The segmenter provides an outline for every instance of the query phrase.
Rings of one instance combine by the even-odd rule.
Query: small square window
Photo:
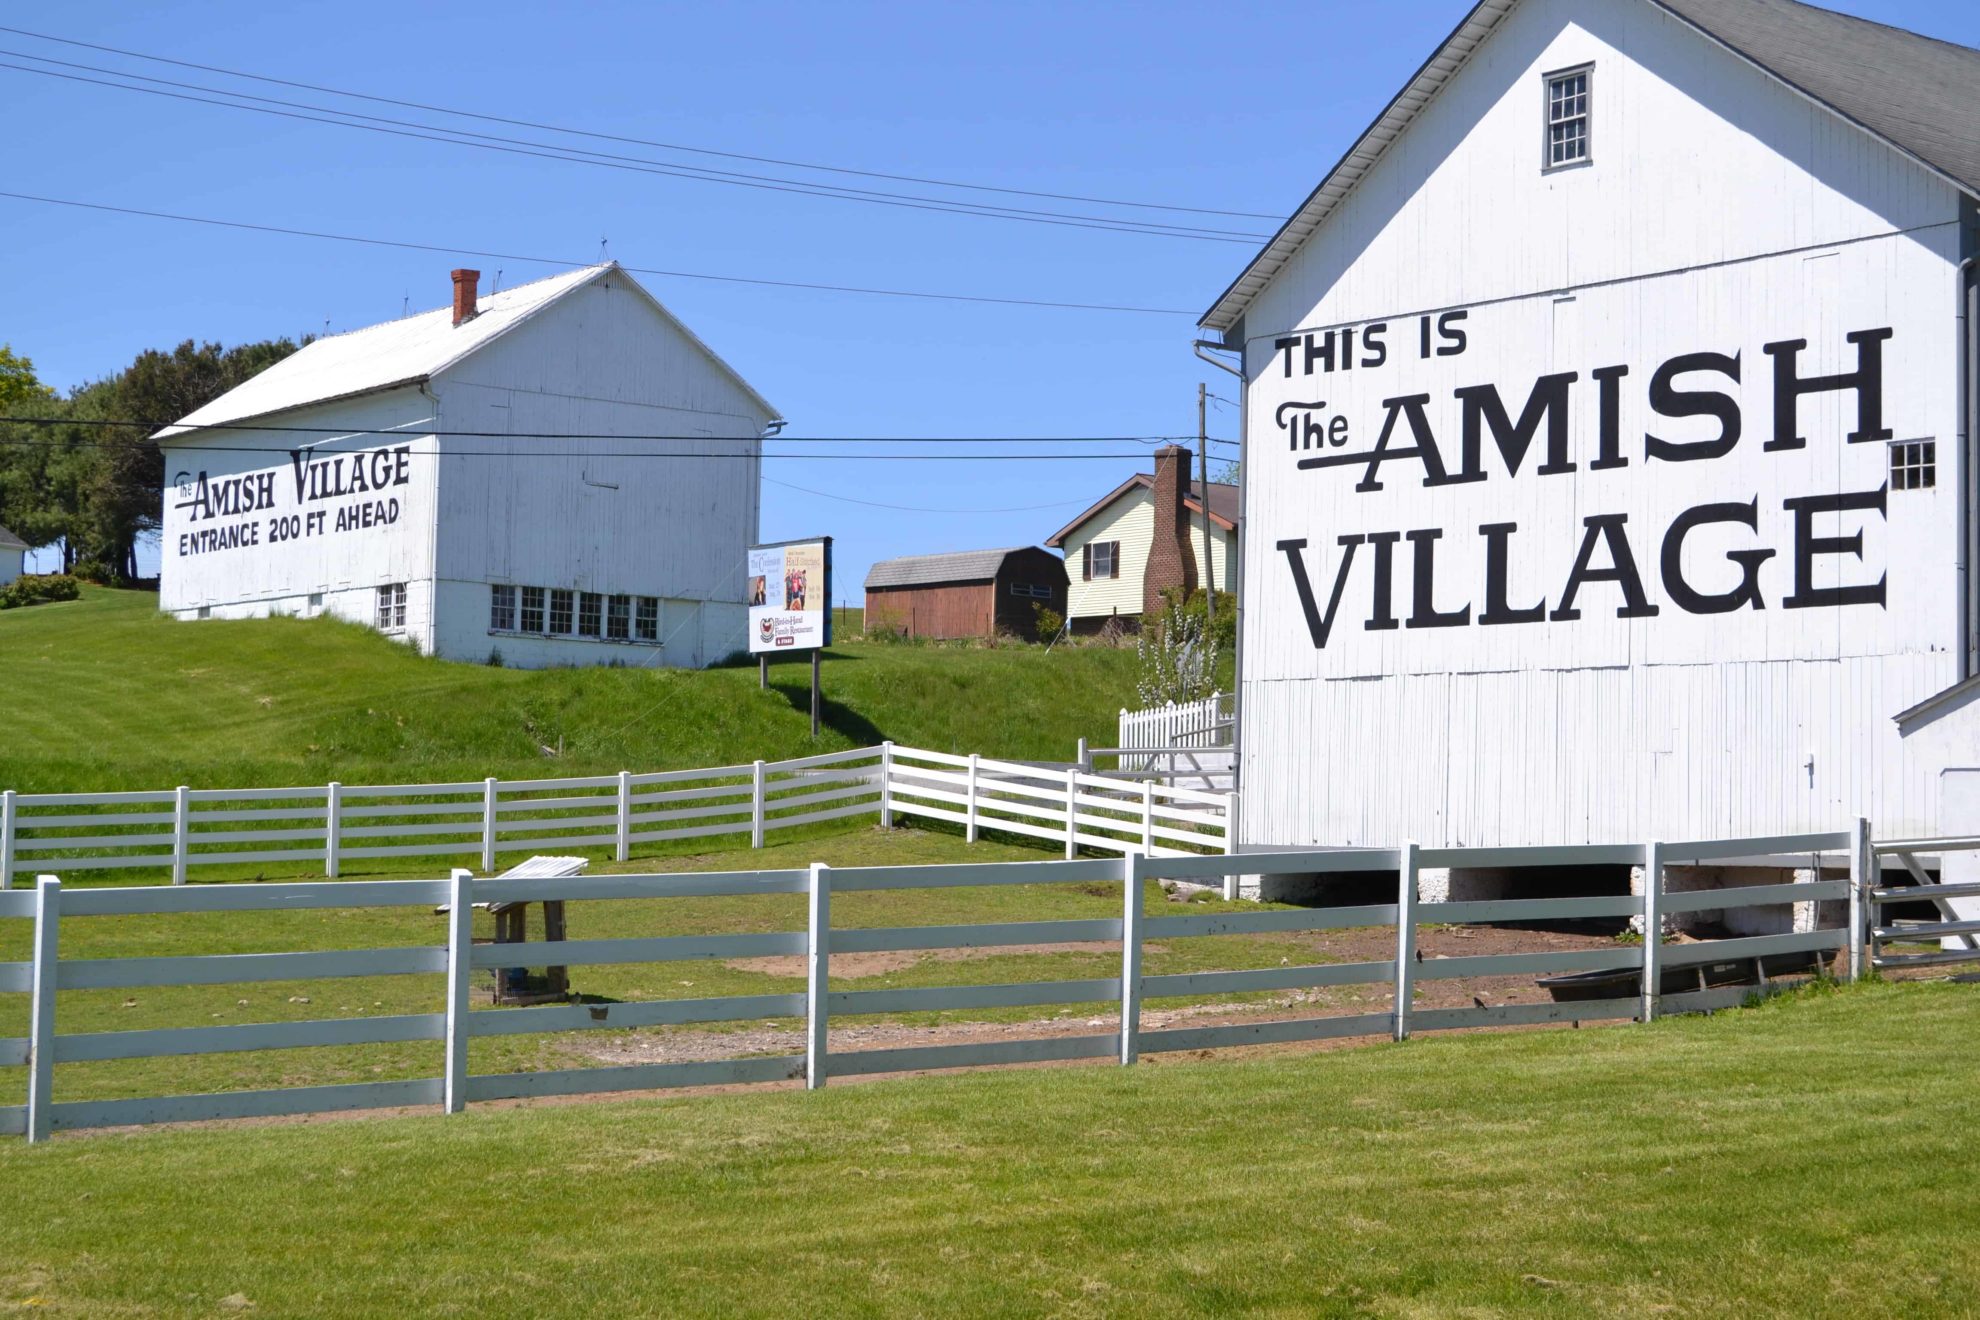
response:
[[[1119,541],[1114,541],[1089,542],[1084,551],[1083,577],[1087,580],[1114,579],[1118,577]]]
[[[608,605],[606,634],[609,639],[625,641],[630,639],[631,597],[626,595],[614,595],[609,598]]]
[[[520,631],[527,633],[540,633],[544,631],[545,611],[545,589],[540,587],[522,587],[521,592],[521,612]]]
[[[636,599],[636,610],[634,624],[635,639],[644,642],[654,642],[658,641],[659,601],[655,598],[641,596]]]
[[[552,589],[549,594],[549,633],[556,635],[569,635],[573,632],[574,614],[574,592],[567,589]]]
[[[1936,484],[1936,441],[1929,439],[1896,442],[1890,445],[1890,485],[1892,490],[1912,490],[1934,488]]]
[[[491,631],[503,632],[516,630],[517,590],[513,585],[491,585],[491,604],[490,627]]]
[[[406,583],[380,585],[377,589],[376,624],[379,629],[389,631],[403,629],[406,625],[407,612],[406,605]]]
[[[598,593],[584,592],[579,594],[579,610],[578,635],[595,638],[601,636],[601,620],[603,597]]]
[[[1591,88],[1592,66],[1546,75],[1546,129],[1544,167],[1549,170],[1587,163],[1591,160]]]

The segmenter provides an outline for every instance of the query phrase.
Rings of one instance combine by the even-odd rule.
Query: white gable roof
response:
[[[426,381],[454,365],[574,291],[609,273],[624,281],[755,401],[774,420],[780,415],[753,388],[615,262],[576,269],[479,298],[475,317],[455,327],[450,306],[318,340],[156,434],[161,439],[205,426],[235,424],[307,406]]]

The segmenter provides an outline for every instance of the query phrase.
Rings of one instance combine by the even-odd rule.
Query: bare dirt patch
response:
[[[833,978],[859,979],[891,974],[925,962],[959,962],[1011,956],[1063,953],[1120,953],[1119,942],[1086,941],[1069,943],[1006,945],[986,947],[831,954],[830,967]],[[780,977],[803,977],[808,969],[805,954],[726,960],[723,964],[730,969]],[[1166,947],[1157,943],[1144,943],[1144,952],[1167,953]]]

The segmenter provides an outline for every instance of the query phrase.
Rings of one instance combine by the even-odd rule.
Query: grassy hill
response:
[[[0,787],[37,791],[294,784],[573,775],[727,764],[893,741],[934,749],[1029,759],[1071,759],[1078,737],[1112,743],[1117,710],[1134,702],[1134,656],[1125,650],[1012,647],[990,649],[853,642],[828,651],[824,665],[825,729],[815,745],[809,736],[807,667],[773,664],[771,691],[758,691],[756,667],[693,671],[604,668],[522,671],[426,659],[362,627],[329,619],[177,622],[161,617],[150,593],[89,589],[80,601],[0,612],[0,675],[4,675],[6,715],[0,723]]]

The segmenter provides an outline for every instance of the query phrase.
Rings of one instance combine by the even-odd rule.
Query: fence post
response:
[[[325,874],[327,878],[338,878],[340,870],[340,843],[342,796],[341,782],[333,781],[327,785],[325,829]]]
[[[1393,1034],[1396,1041],[1406,1040],[1409,1035],[1409,1020],[1413,999],[1417,953],[1416,918],[1419,847],[1414,841],[1402,844],[1399,856],[1397,906],[1397,949],[1394,977]]]
[[[1129,850],[1121,860],[1125,894],[1123,914],[1120,1049],[1120,1063],[1125,1066],[1137,1063],[1142,993],[1142,937],[1146,855]]]
[[[13,789],[0,792],[0,890],[11,889],[14,863],[14,852],[16,825],[16,793]]]
[[[61,883],[54,875],[41,875],[37,883],[33,940],[31,1013],[29,1049],[29,1082],[26,1112],[26,1136],[29,1143],[47,1141],[51,1131],[52,1073],[54,1053],[59,918]]]
[[[484,780],[481,865],[484,872],[492,872],[495,867],[498,833],[499,786],[497,777],[489,777]]]
[[[1652,841],[1644,846],[1643,915],[1644,920],[1639,1019],[1646,1024],[1654,1019],[1660,997],[1661,981],[1662,892],[1663,886],[1664,844]]]
[[[751,849],[760,849],[764,846],[765,824],[765,764],[761,759],[753,762],[751,798]]]
[[[1863,974],[1870,913],[1869,890],[1881,881],[1872,842],[1870,823],[1860,816],[1853,825],[1848,910],[1849,942],[1847,947],[1846,974],[1848,982],[1856,982]]]
[[[1085,737],[1079,737],[1077,751],[1077,765],[1080,772],[1090,772],[1090,755],[1088,741]]]
[[[1065,860],[1075,860],[1077,853],[1077,807],[1078,769],[1069,769],[1066,773],[1066,795]]]
[[[625,863],[630,857],[631,799],[631,773],[623,770],[618,774],[617,801],[616,860]]]
[[[891,829],[893,825],[893,809],[892,782],[894,771],[894,743],[886,740],[881,746],[881,790],[880,823],[882,829]]]
[[[812,863],[809,868],[806,1064],[806,1089],[821,1089],[825,1084],[827,1075],[829,942],[830,928],[830,868],[824,863]]]
[[[1145,854],[1152,856],[1154,851],[1154,785],[1152,780],[1144,780],[1142,784],[1142,849]]]
[[[172,885],[185,885],[189,856],[189,819],[188,788],[182,785],[175,789],[173,811],[174,815],[173,834]]]
[[[970,753],[966,777],[966,843],[974,844],[979,840],[979,815],[978,800],[980,771],[979,766],[980,754]]]
[[[467,1093],[472,935],[472,921],[474,877],[470,870],[452,869],[448,931],[446,1042],[443,1103],[445,1113],[463,1112],[467,1105]]]
[[[1225,855],[1236,855],[1239,850],[1239,817],[1240,805],[1238,793],[1234,790],[1225,794]],[[1239,874],[1234,871],[1226,874],[1224,878],[1224,900],[1235,902],[1239,897]]]

